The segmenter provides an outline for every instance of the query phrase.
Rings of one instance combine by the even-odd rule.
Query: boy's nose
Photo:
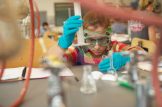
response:
[[[99,49],[100,45],[96,42],[95,46],[94,47],[95,49]]]

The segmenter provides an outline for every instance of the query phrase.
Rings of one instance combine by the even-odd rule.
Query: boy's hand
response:
[[[81,27],[83,23],[83,20],[80,19],[80,16],[73,16],[69,18],[64,22],[63,29],[63,34],[59,39],[58,45],[62,48],[66,49],[67,48],[71,45],[74,39],[76,33],[79,29],[79,27]]]
[[[113,65],[116,71],[117,70],[118,70],[122,67],[128,62],[130,62],[130,57],[128,56],[123,56],[122,53],[118,52],[114,52],[116,53],[113,53]],[[108,69],[110,69],[110,58],[105,58],[107,59],[103,59],[99,64],[98,67],[101,72],[106,73],[107,73]]]

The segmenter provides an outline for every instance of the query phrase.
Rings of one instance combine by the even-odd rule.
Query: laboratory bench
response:
[[[87,95],[80,92],[80,81],[82,76],[83,66],[77,66],[73,67],[70,67],[74,74],[79,80],[78,82],[74,77],[64,77],[62,83],[63,88],[65,97],[65,102],[67,106],[68,107],[136,107],[136,102],[135,91],[120,86],[115,82],[98,80],[97,83],[97,93]],[[48,97],[47,93],[48,85],[48,80],[47,78],[45,79],[38,79],[30,80],[30,84],[29,89],[23,103],[22,103],[21,107],[48,107]],[[0,107],[7,107],[14,102],[16,98],[20,95],[20,91],[23,86],[24,82],[25,81],[14,81],[16,82],[12,82],[0,83]],[[145,76],[149,73],[144,71],[142,75]],[[97,66],[93,66],[93,70],[97,70]]]

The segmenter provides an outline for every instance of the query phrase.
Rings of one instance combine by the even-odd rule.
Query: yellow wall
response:
[[[29,40],[24,40],[23,45],[22,43],[22,47],[21,49],[17,55],[8,60],[7,60],[6,64],[7,62],[6,67],[8,68],[15,67],[28,66],[29,61],[30,49],[30,45],[31,41]],[[34,58],[33,67],[41,67],[40,61],[44,54],[39,41],[36,37],[35,42],[35,51]],[[55,44],[56,42],[52,40],[49,39],[49,38],[45,38],[43,39],[47,48],[48,48]]]

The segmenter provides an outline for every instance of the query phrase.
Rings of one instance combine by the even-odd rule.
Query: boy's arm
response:
[[[75,65],[77,63],[78,51],[75,49],[77,48],[75,48],[71,46],[72,47],[70,47],[66,50],[64,50],[64,52],[63,56],[66,60],[67,61],[73,65]]]
[[[132,46],[119,42],[113,42],[113,46],[112,44],[113,47],[112,47],[115,52],[128,51],[141,50],[145,50],[138,46]]]
[[[73,62],[71,63],[75,64],[77,60],[77,52],[75,48],[72,48],[70,47],[74,40],[76,32],[80,29],[78,28],[81,27],[83,23],[83,20],[80,19],[80,16],[73,16],[69,17],[64,23],[63,28],[63,35],[59,38],[58,43],[58,45],[60,48],[65,53],[61,56],[63,56],[63,58],[69,62]]]
[[[80,29],[78,28],[81,27],[83,22],[84,21],[80,19],[80,16],[73,16],[69,18],[64,22],[63,29],[63,35],[59,38],[58,43],[59,46],[64,49],[68,49],[70,47],[74,40],[76,32]]]

